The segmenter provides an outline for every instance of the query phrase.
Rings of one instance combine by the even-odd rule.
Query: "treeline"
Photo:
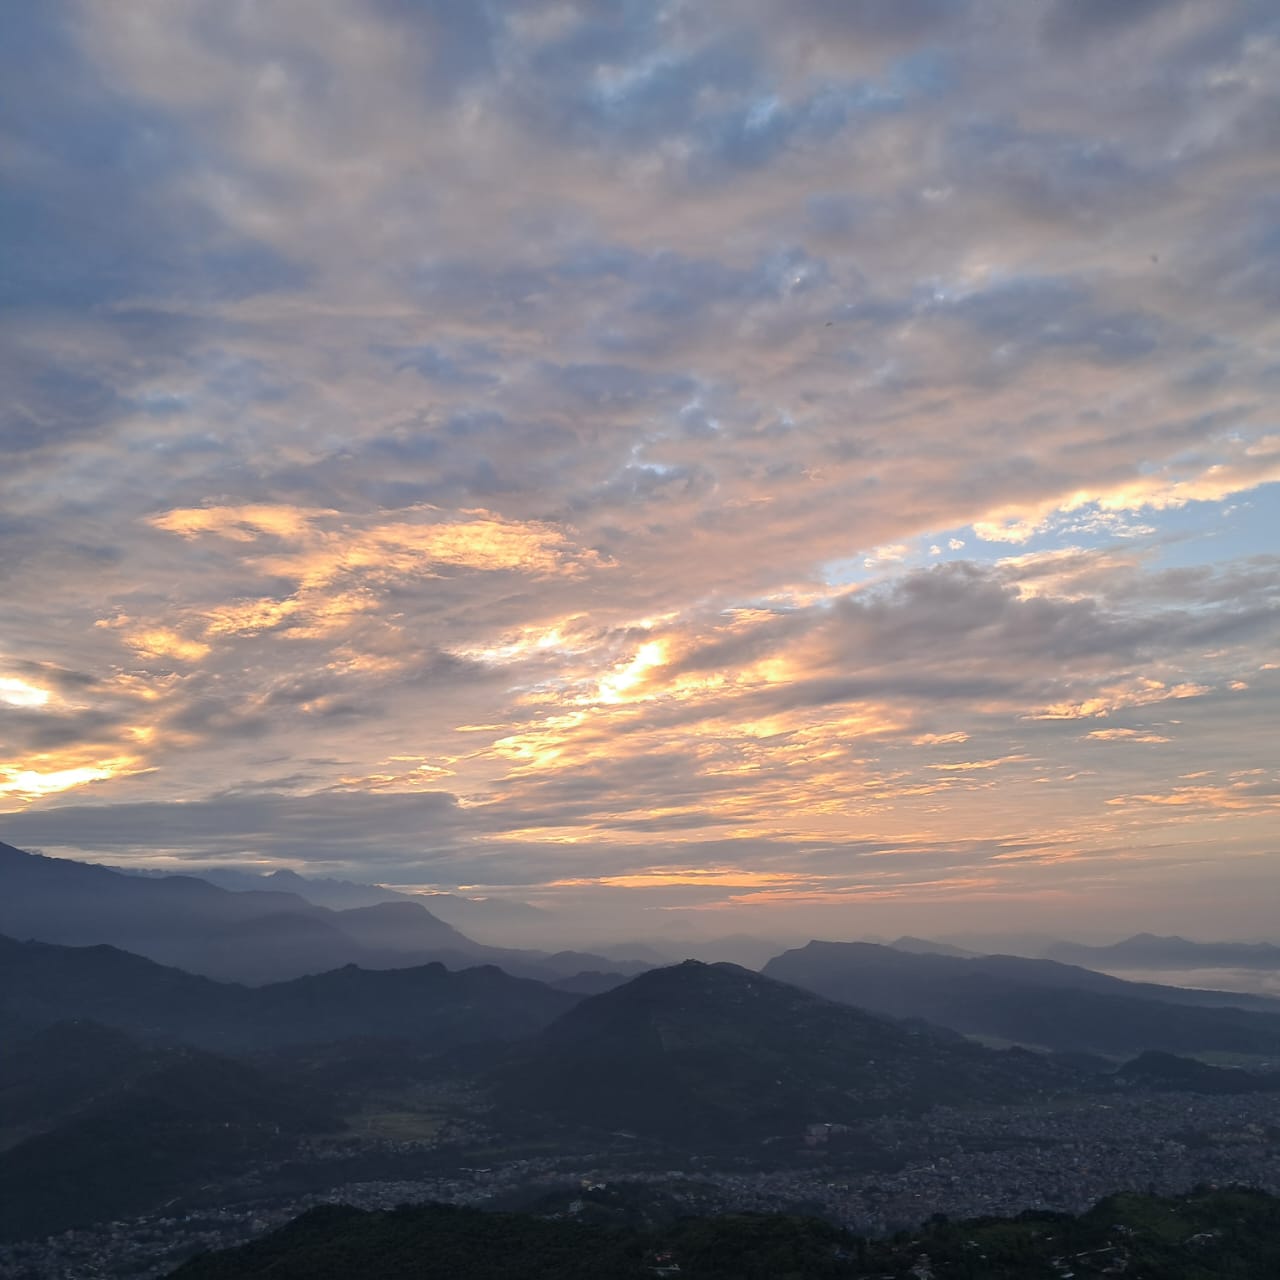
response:
[[[346,1280],[357,1275],[389,1280],[464,1280],[467,1276],[519,1280],[623,1280],[664,1274],[706,1280],[808,1280],[826,1277],[906,1277],[930,1274],[937,1280],[1059,1280],[1068,1271],[1078,1278],[1122,1275],[1170,1280],[1273,1280],[1280,1275],[1280,1200],[1259,1191],[1203,1189],[1184,1197],[1116,1196],[1080,1216],[1030,1212],[1013,1219],[982,1219],[953,1223],[940,1216],[919,1229],[870,1242],[821,1221],[782,1215],[730,1215],[684,1219],[657,1231],[432,1205],[374,1213],[337,1206],[315,1209],[259,1242],[193,1259],[175,1273],[175,1280],[226,1280],[268,1275],[274,1280]]]

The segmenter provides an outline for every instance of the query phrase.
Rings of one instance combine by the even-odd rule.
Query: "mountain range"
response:
[[[1058,962],[1011,956],[966,957],[907,951],[875,944],[815,941],[774,958],[763,969],[764,974],[846,1004],[901,1018],[919,1018],[961,1033],[1060,1051],[1087,1051],[1123,1057],[1149,1048],[1182,1053],[1211,1050],[1272,1056],[1280,1053],[1280,1003],[1263,997],[1134,983]]]
[[[1280,971],[1280,947],[1269,943],[1198,942],[1175,936],[1163,936],[1141,933],[1107,946],[1091,946],[1073,942],[1058,942],[1048,948],[1045,954],[1054,959],[1098,969],[1150,970],[1245,969]]]
[[[369,969],[385,969],[439,962],[453,968],[491,962],[518,976],[554,981],[585,972],[632,974],[648,966],[642,961],[622,961],[588,953],[526,951],[477,943],[408,896],[339,909],[317,905],[295,892],[261,888],[233,891],[192,876],[139,876],[98,865],[31,854],[0,842],[0,935],[75,946],[105,943],[188,971],[226,980],[259,983],[283,980],[353,964]],[[293,884],[302,877],[282,879],[274,883]]]
[[[419,1042],[440,1050],[478,1041],[514,1039],[540,1030],[580,998],[539,982],[513,977],[491,965],[451,972],[440,963],[386,970],[364,970],[353,965],[284,982],[251,987],[201,977],[104,945],[76,948],[0,937],[0,1022],[15,1028],[39,1029],[66,1020],[91,1019],[148,1039],[232,1052],[372,1036]]]
[[[255,1170],[274,1169],[272,1187],[312,1188],[421,1166],[422,1154],[365,1157],[351,1127],[390,1112],[394,1123],[457,1123],[478,1147],[603,1150],[619,1142],[655,1156],[719,1153],[758,1160],[763,1152],[794,1153],[814,1126],[857,1147],[860,1159],[881,1159],[862,1126],[874,1117],[916,1115],[938,1104],[966,1107],[1154,1091],[1241,1093],[1273,1083],[1165,1055],[1146,1055],[1118,1071],[1075,1057],[987,1047],[946,1029],[858,1009],[735,965],[692,961],[643,973],[588,998],[484,965],[453,973],[440,964],[378,971],[351,966],[256,988],[198,976],[104,945],[82,947],[0,938],[0,1236],[23,1237],[151,1208],[199,1190],[215,1204]],[[1119,1005],[1180,1022],[1189,1015],[1231,1016],[1233,1031],[1276,1043],[1278,1018],[1243,1010],[1130,999]],[[911,963],[968,961],[872,948]],[[1038,999],[1092,994],[1041,985]]]
[[[423,906],[436,918],[463,931],[509,937],[512,931],[543,928],[549,933],[554,927],[554,918],[550,913],[526,903],[496,898],[474,898],[442,892],[409,893],[389,887],[334,878],[305,876],[286,868],[263,873],[233,868],[209,867],[191,870],[192,876],[233,892],[274,891],[292,893],[315,905],[340,911],[391,902],[410,902]],[[114,867],[128,874],[145,874],[153,877],[163,873]]]

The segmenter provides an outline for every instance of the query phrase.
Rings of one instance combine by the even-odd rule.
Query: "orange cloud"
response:
[[[123,756],[86,760],[81,753],[72,751],[61,755],[41,754],[29,760],[0,763],[0,795],[27,801],[138,771],[139,763],[136,758]],[[77,760],[85,760],[82,764],[72,762]]]
[[[409,509],[410,518],[361,526],[329,510],[257,505],[236,507],[216,506],[173,510],[148,522],[154,527],[190,540],[205,535],[255,547],[265,539],[289,547],[246,556],[244,561],[265,577],[292,580],[296,590],[283,598],[265,597],[229,602],[198,611],[207,637],[250,636],[284,627],[294,638],[317,638],[345,628],[354,616],[378,607],[378,589],[402,580],[434,577],[449,569],[526,574],[534,578],[575,577],[604,563],[595,552],[575,546],[565,531],[544,522],[507,520],[482,510],[463,511],[460,519],[441,519],[439,510],[425,506]],[[139,645],[150,644],[158,655],[184,657],[179,647],[163,648],[162,628],[151,627],[140,633]],[[194,660],[196,647],[190,647],[185,660]]]
[[[1148,677],[1141,677],[1125,683],[1105,686],[1093,696],[1076,702],[1063,702],[1052,704],[1026,718],[1043,720],[1092,718],[1104,718],[1113,711],[1128,707],[1149,705],[1165,701],[1202,696],[1210,692],[1210,687],[1192,682],[1185,682],[1172,686]]]
[[[210,652],[210,646],[200,641],[186,638],[171,629],[161,627],[144,629],[128,633],[123,637],[126,644],[141,656],[147,658],[172,658],[185,662],[197,662]]]
[[[264,535],[290,540],[297,540],[307,535],[316,520],[337,514],[331,511],[268,504],[237,506],[213,506],[197,508],[177,509],[147,520],[153,527],[177,534],[188,540],[209,533],[237,542],[252,542]]]
[[[1108,805],[1129,807],[1143,805],[1161,808],[1187,809],[1210,812],[1267,812],[1280,810],[1280,779],[1267,779],[1263,771],[1250,770],[1234,776],[1236,780],[1224,785],[1207,784],[1178,786],[1167,792],[1143,793],[1114,797],[1107,801]]]

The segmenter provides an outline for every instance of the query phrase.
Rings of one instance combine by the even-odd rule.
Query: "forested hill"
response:
[[[686,1219],[655,1231],[433,1205],[372,1213],[336,1206],[313,1210],[259,1242],[194,1259],[174,1273],[174,1280],[346,1280],[357,1275],[387,1280],[465,1280],[468,1276],[512,1280],[614,1280],[665,1274],[708,1280],[774,1280],[778,1277],[898,1280],[927,1276],[937,1280],[1079,1280],[1121,1275],[1148,1280],[1273,1280],[1280,1275],[1280,1200],[1259,1192],[1231,1188],[1172,1198],[1115,1195],[1079,1217],[1044,1213],[952,1223],[941,1220],[886,1240],[865,1241],[823,1222],[780,1215],[743,1215]]]
[[[224,1052],[254,1051],[281,1045],[337,1040],[357,1036],[380,1036],[430,1044],[439,1049],[475,1042],[507,1040],[534,1033],[578,1002],[579,997],[530,979],[515,978],[490,965],[451,972],[438,963],[400,969],[364,970],[354,966],[254,988],[202,978],[108,946],[66,947],[0,937],[0,1033],[8,1022],[14,1034],[67,1020],[90,1019],[146,1038],[174,1040]]]
[[[496,1099],[512,1114],[607,1131],[621,1130],[674,1143],[756,1144],[770,1135],[794,1132],[812,1122],[849,1122],[869,1115],[921,1111],[945,1101],[966,1104],[1038,1097],[1081,1086],[1076,1074],[1045,1057],[1021,1051],[996,1051],[923,1026],[911,1027],[830,1001],[734,965],[690,962],[648,972],[611,991],[582,1001],[537,1036],[517,1046],[496,1082]]]

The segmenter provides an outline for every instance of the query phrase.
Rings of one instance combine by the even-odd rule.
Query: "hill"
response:
[[[0,1152],[0,1239],[29,1239],[118,1216],[140,1212],[176,1198],[219,1175],[237,1172],[293,1150],[300,1135],[337,1129],[339,1122],[326,1103],[299,1080],[280,1081],[247,1064],[188,1049],[156,1049],[91,1024],[62,1024],[6,1051],[0,1061],[0,1096],[9,1120],[19,1116],[26,1134]]]
[[[1107,969],[1251,969],[1280,971],[1280,947],[1269,943],[1197,942],[1176,936],[1159,936],[1146,933],[1132,936],[1107,946],[1093,946],[1069,942],[1056,943],[1046,952],[1051,958],[1092,968]]]
[[[174,1050],[141,1044],[126,1033],[88,1021],[58,1023],[27,1035],[6,1039],[0,1046],[0,1152],[24,1139],[56,1126],[91,1104],[94,1099],[144,1077],[174,1059]]]
[[[1223,1095],[1268,1092],[1280,1092],[1280,1072],[1256,1073],[1235,1069],[1224,1069],[1193,1059],[1151,1050],[1124,1064],[1107,1078],[1107,1084],[1114,1087],[1160,1091]]]
[[[688,961],[678,966],[650,971],[606,993],[583,1000],[519,1052],[497,1077],[496,1096],[506,1107],[556,1122],[609,1131],[620,1130],[671,1142],[756,1143],[772,1135],[796,1136],[807,1123],[852,1121],[876,1113],[922,1110],[935,1103],[1029,1096],[1060,1087],[1074,1077],[1033,1054],[996,1051],[843,1006],[736,966]]]
[[[176,1041],[223,1051],[239,1051],[363,1036],[393,1037],[443,1049],[477,1042],[514,1039],[540,1030],[578,1001],[578,996],[484,966],[453,972],[439,964],[373,971],[351,967],[254,988],[199,977],[108,946],[73,948],[0,937],[0,1017],[34,1029],[70,1019],[91,1019],[148,1039]]]
[[[965,957],[906,952],[873,944],[814,942],[772,959],[762,972],[826,997],[895,1017],[918,1017],[959,1032],[1063,1051],[1090,1051],[1124,1057],[1150,1048],[1182,1053],[1216,1050],[1235,1053],[1274,1055],[1280,1052],[1280,1008],[1266,998],[1131,983],[1057,962],[1009,956]]]
[[[909,935],[903,935],[887,945],[894,949],[915,954],[935,954],[956,957],[972,957],[979,953],[946,943],[916,937]]]
[[[269,1275],[274,1280],[337,1280],[359,1275],[388,1280],[450,1280],[466,1276],[502,1276],[506,1280],[590,1280],[666,1274],[710,1280],[771,1280],[775,1277],[875,1277],[879,1280],[1053,1280],[1123,1275],[1174,1280],[1209,1280],[1213,1277],[1268,1280],[1280,1273],[1280,1201],[1261,1192],[1230,1189],[1170,1198],[1128,1195],[1108,1198],[1081,1216],[1032,1212],[1015,1218],[931,1223],[886,1240],[862,1240],[823,1222],[779,1215],[694,1216],[660,1229],[602,1226],[433,1205],[370,1213],[339,1206],[315,1209],[258,1242],[194,1259],[175,1272],[175,1280],[227,1280]]]

